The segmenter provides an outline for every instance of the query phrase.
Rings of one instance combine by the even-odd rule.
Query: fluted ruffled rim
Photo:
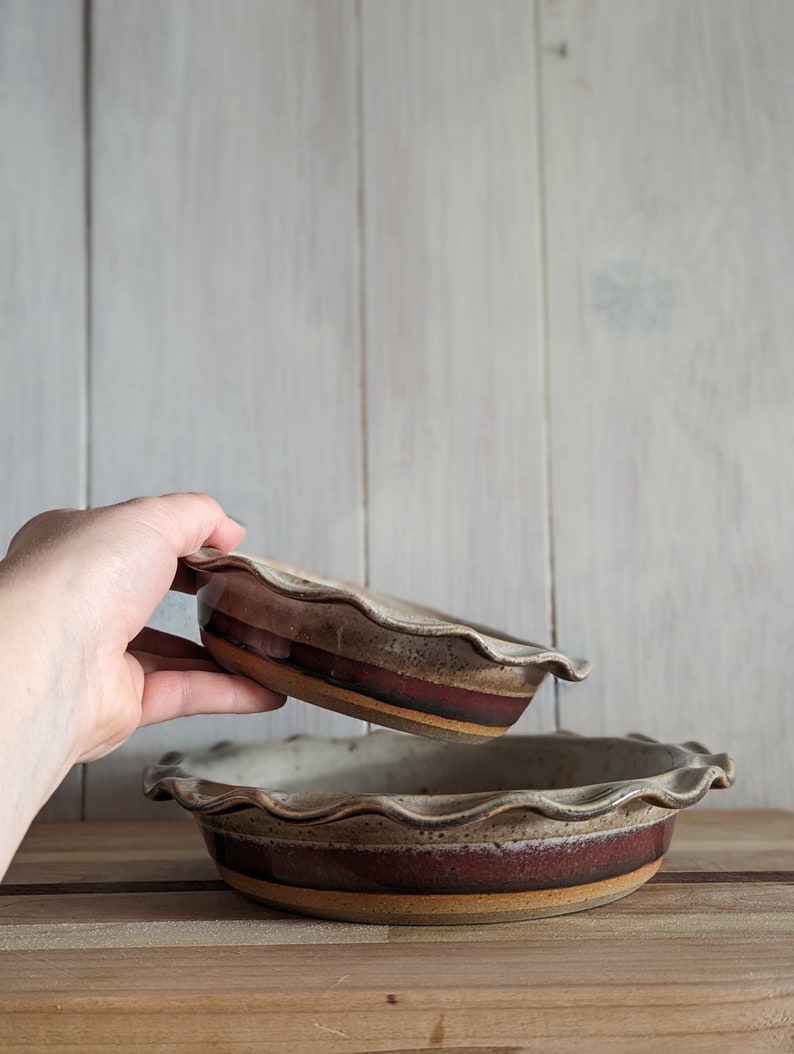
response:
[[[237,553],[227,554],[206,546],[184,559],[184,563],[195,570],[206,572],[241,570],[247,572],[281,595],[310,602],[346,603],[355,607],[374,623],[388,630],[422,636],[463,638],[468,641],[484,656],[498,665],[521,666],[543,666],[557,677],[571,681],[581,681],[589,674],[590,665],[587,660],[571,658],[559,651],[527,642],[501,639],[489,629],[460,623],[441,613],[412,604],[406,606],[415,610],[404,610],[399,599],[383,596],[359,586],[340,581],[324,579],[274,561],[266,561]]]
[[[171,752],[144,773],[144,793],[153,800],[173,799],[185,809],[198,814],[218,814],[253,807],[281,821],[301,825],[330,823],[365,814],[381,815],[408,827],[434,829],[453,828],[476,823],[513,810],[529,810],[554,820],[583,821],[603,815],[636,799],[673,811],[689,807],[700,801],[711,788],[728,788],[734,781],[733,761],[725,754],[712,754],[700,743],[665,744],[637,733],[618,738],[589,739],[567,731],[544,736],[522,737],[528,741],[550,740],[558,743],[560,739],[592,744],[593,749],[622,742],[647,745],[650,753],[666,752],[670,766],[658,775],[554,790],[525,790],[447,795],[407,795],[371,793],[318,794],[222,784],[194,777],[183,769],[184,755]],[[394,733],[376,732],[371,735],[388,736]]]

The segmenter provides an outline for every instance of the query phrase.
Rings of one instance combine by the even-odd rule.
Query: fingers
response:
[[[157,497],[135,498],[119,504],[103,506],[88,510],[56,509],[39,514],[22,526],[12,539],[9,548],[10,552],[30,542],[56,544],[63,541],[77,528],[85,531],[92,525],[100,526],[100,532],[107,534],[112,520],[118,523],[133,521],[156,529],[177,556],[187,556],[206,544],[227,552],[238,545],[245,536],[245,528],[226,514],[217,501],[203,493],[175,493]]]
[[[245,536],[245,528],[226,515],[217,501],[202,493],[177,493],[155,498],[134,499],[125,505],[143,520],[156,528],[167,541],[177,557],[187,556],[206,544],[227,552],[238,545]]]
[[[138,661],[145,674],[161,671],[187,671],[194,670],[217,673],[224,672],[218,665],[207,656],[203,658],[187,657],[166,657],[161,654],[143,651],[137,649],[127,653]]]
[[[285,697],[268,689],[249,679],[231,674],[192,669],[188,670],[159,669],[145,675],[141,705],[141,725],[148,725],[180,717],[214,713],[243,714],[270,711],[280,708],[285,703]]]
[[[180,493],[156,498],[146,497],[88,510],[52,509],[33,518],[19,530],[11,541],[3,570],[10,574],[18,563],[22,572],[29,575],[31,570],[50,567],[57,571],[65,567],[72,568],[77,579],[81,564],[97,577],[111,576],[137,591],[142,605],[153,608],[171,585],[183,592],[195,592],[195,575],[177,562],[179,557],[186,556],[206,545],[228,552],[239,544],[245,536],[245,528],[226,515],[214,499],[199,493]]]

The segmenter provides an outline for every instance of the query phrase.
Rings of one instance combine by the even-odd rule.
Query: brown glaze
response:
[[[502,735],[521,715],[548,674],[576,681],[586,676],[589,666],[557,651],[471,625],[411,603],[384,597],[358,586],[310,574],[283,564],[205,549],[185,560],[198,574],[199,620],[205,645],[218,664],[251,677],[273,689],[323,707],[391,727],[437,738],[481,742]]]
[[[402,673],[310,645],[268,634],[263,648],[261,630],[235,619],[221,619],[212,611],[203,627],[205,634],[222,639],[251,653],[303,676],[317,678],[330,688],[337,688],[368,696],[374,701],[387,703],[397,710],[419,712],[453,721],[462,721],[501,729],[513,724],[525,707],[526,699],[477,691]]]
[[[466,894],[486,890],[497,893],[559,888],[600,881],[660,860],[670,844],[676,813],[647,824],[615,831],[585,833],[580,831],[559,837],[500,843],[373,846],[295,842],[278,839],[238,837],[215,825],[212,817],[198,819],[210,853],[218,865],[253,878],[288,885],[340,891],[378,893],[382,892]]]
[[[149,797],[172,797],[195,815],[221,876],[246,895],[280,908],[329,918],[423,924],[526,918],[579,910],[626,895],[654,873],[669,845],[678,810],[698,802],[710,788],[731,785],[733,767],[726,755],[711,755],[697,744],[661,744],[640,736],[594,739],[563,733],[547,736],[498,738],[474,752],[457,744],[379,732],[349,739],[298,737],[279,743],[243,747],[221,746],[196,759],[170,755],[144,776]]]
[[[409,690],[417,693],[422,682],[370,667],[374,674],[363,692],[359,690],[366,675],[361,665],[346,659],[348,677],[324,676],[316,669],[308,671],[295,662],[269,658],[215,636],[207,629],[201,629],[202,642],[218,664],[233,672],[241,673],[281,693],[356,718],[400,731],[453,741],[479,743],[504,733],[525,707],[527,699],[505,700],[459,689],[447,689],[448,699],[421,708],[410,703]],[[466,720],[463,715],[474,716],[478,706],[480,720]],[[350,666],[358,665],[357,677],[350,676]],[[488,712],[488,704],[498,707],[499,713]],[[390,677],[393,683],[384,684]]]

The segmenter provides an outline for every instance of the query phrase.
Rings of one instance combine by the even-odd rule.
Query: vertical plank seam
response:
[[[549,331],[549,284],[544,112],[544,93],[542,59],[542,23],[541,0],[534,1],[535,103],[535,122],[537,181],[538,188],[536,209],[537,223],[538,281],[538,333],[541,350],[540,359],[543,373],[544,409],[542,430],[545,466],[545,494],[547,529],[546,552],[548,591],[548,621],[551,646],[557,648],[557,612],[554,522],[554,497],[551,417],[552,413],[551,362]],[[559,687],[557,680],[553,678],[554,718],[555,728],[559,730],[561,726]]]
[[[85,445],[83,494],[85,507],[91,507],[92,445],[92,354],[93,350],[92,303],[93,264],[92,251],[92,80],[91,72],[92,54],[92,0],[83,0],[83,24],[82,28],[83,62],[83,81],[82,85],[84,213],[85,232],[84,239],[85,273],[85,370],[84,374],[85,400],[84,441]]]
[[[361,432],[361,455],[360,459],[363,561],[364,584],[368,586],[370,577],[369,500],[369,468],[367,378],[366,257],[365,216],[366,208],[365,183],[363,33],[362,26],[363,13],[361,0],[355,0],[354,9],[355,56],[356,73],[355,80],[356,102],[355,110],[356,130],[357,224],[358,256],[358,319],[359,341],[359,425]]]
[[[355,92],[357,206],[358,272],[359,383],[359,420],[361,448],[360,468],[361,474],[361,516],[363,577],[365,586],[370,584],[369,462],[367,384],[367,303],[365,222],[366,218],[365,167],[364,92],[363,21],[362,0],[355,0],[354,7],[355,59]],[[372,722],[364,722],[365,734],[373,731]]]
[[[92,55],[92,0],[83,0],[82,9],[82,106],[83,128],[83,198],[84,220],[84,387],[83,438],[84,450],[82,492],[83,503],[86,508],[91,507],[92,447],[92,362],[93,354],[92,297],[93,266],[92,247],[92,79],[91,71]],[[87,768],[83,763],[80,773],[80,819],[85,822],[87,814]]]

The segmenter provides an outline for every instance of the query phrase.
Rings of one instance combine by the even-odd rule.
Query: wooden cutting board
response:
[[[695,809],[680,817],[668,858],[655,879],[623,901],[574,915],[508,925],[426,928],[365,926],[291,917],[252,904],[220,883],[193,823],[180,821],[35,825],[21,848],[0,890],[0,1051],[249,1051],[294,1054],[429,1050],[561,1054],[732,1051],[794,1051],[794,814],[786,812],[726,812]]]

